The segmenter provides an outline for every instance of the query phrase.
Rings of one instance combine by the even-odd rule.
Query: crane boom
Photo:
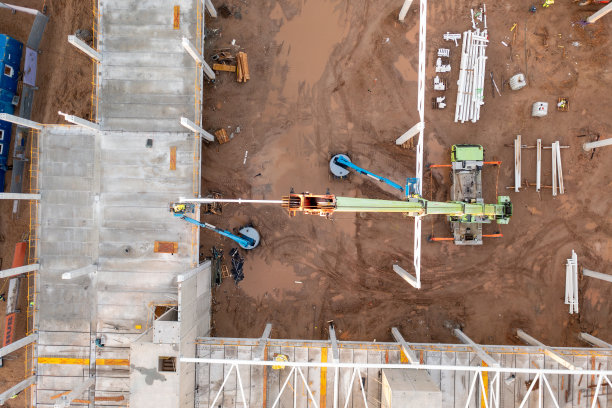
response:
[[[441,202],[429,201],[417,196],[411,197],[406,201],[396,201],[372,199],[345,197],[338,197],[334,195],[316,195],[308,193],[302,194],[293,194],[283,197],[283,208],[287,209],[292,216],[301,213],[312,215],[329,216],[335,212],[369,212],[406,213],[410,216],[445,215],[460,221],[468,220],[472,222],[488,223],[494,220],[501,224],[507,224],[512,215],[512,205],[508,196],[499,196],[497,204],[493,204],[457,202]]]

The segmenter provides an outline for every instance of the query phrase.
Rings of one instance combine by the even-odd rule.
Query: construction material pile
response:
[[[243,271],[244,259],[239,253],[237,248],[233,248],[230,252],[232,266],[231,271],[232,276],[236,284],[244,279],[244,273]]]
[[[569,313],[571,314],[579,312],[578,299],[578,274],[577,255],[573,249],[572,252],[572,258],[567,259],[566,268],[566,276],[565,299],[565,304],[569,305]]]
[[[484,93],[483,91],[485,78],[486,56],[486,49],[489,41],[487,37],[486,6],[484,5],[481,9],[475,13],[472,9],[472,23],[473,31],[464,31],[463,36],[461,60],[458,84],[457,100],[455,118],[455,122],[461,121],[461,123],[468,121],[475,122],[479,120],[480,116],[480,108],[484,103]],[[481,31],[477,26],[480,23],[484,24],[484,30]]]

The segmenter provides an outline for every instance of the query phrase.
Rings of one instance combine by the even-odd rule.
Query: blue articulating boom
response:
[[[375,174],[356,165],[352,163],[347,155],[343,154],[338,154],[331,159],[330,168],[333,174],[338,177],[342,177],[348,173],[347,168],[349,168],[361,174],[365,175],[374,179],[378,181],[383,182],[398,190],[402,192],[404,191],[404,187],[384,177]],[[334,165],[338,166],[346,170],[346,174],[339,173],[337,167],[335,170]]]
[[[189,211],[193,212],[193,204],[175,204],[171,206],[171,211],[173,212],[174,216],[197,226],[213,231],[234,241],[244,249],[254,249],[259,243],[259,234],[251,227],[245,227],[240,230],[241,235],[236,235],[226,230],[221,229],[211,224],[201,222],[184,214]],[[246,235],[254,235],[252,237]]]

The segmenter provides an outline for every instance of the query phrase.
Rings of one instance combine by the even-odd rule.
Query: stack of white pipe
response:
[[[566,268],[566,277],[565,300],[565,304],[569,305],[569,313],[571,314],[579,312],[578,301],[578,274],[577,257],[576,253],[572,249],[572,258],[567,259]]]
[[[487,34],[487,30],[481,31],[478,29],[474,31],[467,31],[463,33],[462,55],[459,75],[455,122],[461,121],[461,123],[468,121],[477,122],[480,117],[480,106],[484,104],[484,90],[486,59],[486,48],[488,44]]]

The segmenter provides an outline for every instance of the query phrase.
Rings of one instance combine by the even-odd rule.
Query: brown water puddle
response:
[[[279,59],[280,65],[288,68],[287,76],[282,88],[282,95],[293,99],[297,97],[299,88],[302,83],[312,85],[320,79],[335,46],[346,36],[349,27],[341,10],[341,3],[335,0],[307,0],[303,4],[300,14],[283,24],[275,38],[276,44],[283,44],[282,52]],[[279,19],[282,12],[277,4],[270,15],[270,19]]]

